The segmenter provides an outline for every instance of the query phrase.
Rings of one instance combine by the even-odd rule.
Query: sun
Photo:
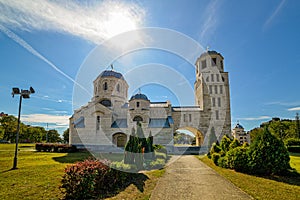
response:
[[[108,15],[107,20],[105,24],[107,32],[107,36],[110,37],[116,36],[117,35],[121,33],[137,29],[138,27],[138,20],[133,17],[133,16],[128,14],[127,12],[120,10],[119,11],[115,11],[108,13]]]

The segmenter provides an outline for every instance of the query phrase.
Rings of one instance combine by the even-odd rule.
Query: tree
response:
[[[69,143],[69,128],[67,128],[63,133],[63,139],[64,143]]]
[[[136,135],[135,134],[135,130],[133,127],[132,130],[130,137],[129,135],[129,139],[125,146],[124,157],[124,163],[127,164],[134,164],[134,148]]]
[[[48,142],[52,143],[61,142],[62,142],[62,140],[58,132],[56,132],[58,131],[53,129],[51,130],[50,130],[47,132],[48,136]]]
[[[3,139],[8,141],[15,142],[16,133],[17,123],[17,118],[11,115],[7,115],[9,116],[4,116],[0,118],[0,121],[1,127],[3,131]]]
[[[263,132],[259,134],[251,144],[248,155],[249,155],[248,161],[250,159],[249,166],[251,173],[267,175],[272,174],[279,174],[285,171],[290,168],[289,161],[290,161],[289,154],[282,140],[279,139],[275,136],[271,134],[267,127],[265,127]]]
[[[272,118],[274,119],[270,121],[262,124],[261,127],[262,128],[255,128],[257,129],[261,132],[262,132],[264,127],[268,127],[270,132],[274,135],[280,139],[284,141],[290,138],[295,138],[298,136],[297,132],[297,128],[296,121],[294,121],[286,119],[281,120],[278,118]],[[251,140],[255,139],[251,137]],[[252,132],[251,130],[250,133]],[[257,135],[257,132],[256,133]]]
[[[151,132],[146,140],[143,130],[140,123],[137,123],[137,130],[135,134],[135,128],[132,128],[132,132],[128,141],[125,146],[124,159],[124,163],[127,164],[135,164],[138,170],[143,169],[143,166],[145,157],[150,159],[154,156],[153,152],[154,152],[153,142],[153,138]],[[148,156],[145,155],[147,154]]]
[[[254,141],[257,135],[261,134],[263,132],[263,128],[256,128],[252,129],[250,132],[249,130],[250,137],[250,141]]]
[[[151,132],[150,130],[149,137],[147,139],[147,144],[145,152],[145,159],[153,159],[155,155],[154,154],[153,139],[153,137]]]

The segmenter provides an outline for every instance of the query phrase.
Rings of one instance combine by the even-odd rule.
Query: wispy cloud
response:
[[[1,31],[6,34],[6,35],[17,43],[24,48],[29,52],[35,56],[39,58],[49,65],[49,66],[57,72],[59,73],[72,82],[77,85],[89,94],[90,94],[89,91],[82,86],[78,83],[71,77],[65,73],[61,70],[54,64],[42,55],[31,46],[25,41],[17,35],[5,27],[0,24],[0,31]]]
[[[4,0],[0,0],[0,31],[2,32],[32,54],[45,62],[53,69],[91,95],[89,91],[79,84],[71,77],[40,53],[24,40],[12,31],[14,29],[19,29],[28,31],[37,30],[48,30],[66,33],[77,36],[90,41],[96,44],[98,44],[115,35],[131,30],[136,29],[138,25],[142,23],[144,15],[144,11],[134,3],[129,3],[113,1],[104,1],[100,2],[94,1],[89,2],[69,1],[51,1],[47,0],[41,1],[22,0],[24,1],[12,0],[8,1]]]
[[[73,35],[83,38],[97,44],[101,43],[102,41],[120,33],[128,31],[136,28],[143,23],[145,12],[142,8],[132,2],[128,2],[107,0],[99,2],[100,1],[54,1],[46,0],[42,1],[22,0],[23,1],[15,0],[0,0],[0,22],[2,25],[28,31],[35,30],[49,30],[67,33]]]
[[[283,7],[286,1],[287,0],[281,0],[281,1],[278,5],[274,11],[268,18],[265,22],[263,26],[263,29],[266,29],[276,17]]]
[[[40,109],[45,110],[49,113],[60,114],[67,114],[70,112],[63,110],[55,110],[51,108],[50,108],[45,107]]]
[[[36,96],[32,96],[32,98],[36,98],[42,100],[54,102],[61,103],[65,103],[72,104],[72,101],[64,99],[57,99],[51,98],[48,96],[44,96],[34,95]]]
[[[300,101],[287,102],[283,101],[274,101],[272,102],[268,102],[264,104],[267,105],[273,105],[288,106],[296,106],[300,105]]]
[[[236,118],[239,120],[252,121],[256,121],[270,119],[272,118],[269,116],[260,116],[258,117],[254,117],[240,118]]]
[[[21,121],[29,123],[40,123],[44,124],[48,123],[51,124],[55,124],[58,126],[68,126],[69,122],[69,117],[71,116],[63,115],[59,115],[41,114],[31,114],[27,115],[22,115],[21,117]]]
[[[300,111],[300,107],[292,107],[294,108],[289,108],[288,111]]]
[[[215,0],[212,0],[208,5],[205,10],[203,14],[204,19],[205,19],[202,27],[200,33],[200,39],[204,40],[203,39],[208,35],[210,35],[216,30],[217,20],[217,12],[218,6],[221,3]],[[217,4],[218,2],[219,4]]]

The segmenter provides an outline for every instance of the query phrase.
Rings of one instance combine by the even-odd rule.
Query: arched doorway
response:
[[[113,134],[112,138],[113,142],[113,144],[114,144],[118,147],[125,147],[127,140],[127,135],[123,133],[120,132],[118,133]]]
[[[144,119],[140,116],[135,116],[133,119],[133,121],[140,122],[144,121],[142,120]]]
[[[194,137],[194,142],[191,143],[191,145],[196,146],[200,146],[202,145],[204,141],[204,137],[203,133],[199,130],[195,128],[191,127],[181,127],[176,130],[176,132],[180,133],[184,133],[183,134],[188,136],[189,135],[193,135]],[[190,140],[189,137],[188,140]]]

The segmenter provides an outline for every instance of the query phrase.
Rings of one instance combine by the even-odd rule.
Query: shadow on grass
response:
[[[300,175],[296,170],[292,169],[293,170],[290,170],[284,174],[282,175],[276,175],[264,176],[260,176],[260,177],[272,180],[279,182],[281,182],[292,185],[300,186]]]
[[[295,169],[290,169],[284,174],[280,175],[266,176],[261,176],[264,178],[272,180],[279,182],[287,183],[288,184],[293,185],[300,186],[300,173]],[[291,153],[290,151],[290,156],[300,157],[300,153]]]
[[[113,187],[107,188],[105,190],[101,190],[97,192],[97,193],[101,194],[97,197],[100,199],[103,199],[113,197],[117,195],[131,185],[134,185],[139,191],[143,193],[144,191],[145,183],[149,178],[148,176],[142,173],[138,173],[120,172],[125,176],[127,177],[125,182],[123,182],[120,184],[116,183]]]
[[[0,172],[0,174],[3,174],[10,171],[17,170],[12,168],[11,169],[5,170]]]
[[[69,153],[65,156],[58,157],[54,157],[53,159],[58,162],[63,163],[74,163],[78,161],[82,161],[89,158],[94,158],[102,160],[104,159],[112,161],[122,161],[123,159],[123,154],[117,153],[98,153],[95,155],[92,154],[88,151],[84,151],[80,152]]]
[[[298,172],[294,169],[289,169],[285,174],[279,175],[254,175],[256,174],[237,172],[238,173],[239,173],[255,177],[259,177],[265,179],[273,180],[273,181],[285,183],[291,185],[300,186],[300,173]],[[199,160],[201,160],[210,167],[214,169],[214,167],[221,168],[226,170],[230,170],[236,172],[236,171],[230,169],[226,169],[215,165],[210,159],[206,157],[203,158]],[[208,161],[210,162],[207,162]]]
[[[63,163],[74,163],[80,161],[82,161],[89,158],[94,157],[88,152],[75,152],[73,153],[67,153],[67,155],[58,157],[53,157],[52,159],[56,161],[56,162]]]

